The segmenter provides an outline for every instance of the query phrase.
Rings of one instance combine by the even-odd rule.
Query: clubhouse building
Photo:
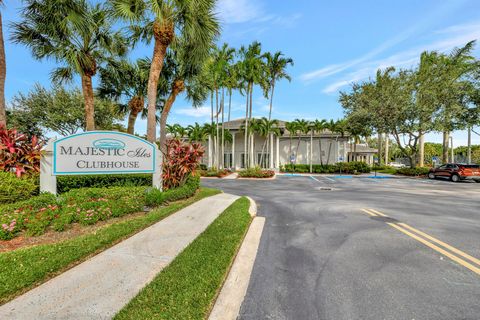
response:
[[[280,131],[280,135],[261,136],[256,133],[246,139],[250,139],[248,154],[250,165],[279,170],[281,165],[290,164],[334,164],[338,162],[361,161],[372,164],[374,155],[378,150],[360,144],[355,147],[349,142],[351,137],[347,134],[343,135],[326,130],[320,133],[296,134],[291,135],[285,127],[286,121],[278,121],[278,127]],[[225,168],[237,170],[245,167],[245,133],[243,129],[244,118],[225,122],[225,129],[231,133],[232,137],[231,143],[225,143],[223,162]],[[214,159],[215,139],[210,138],[206,144],[206,153],[202,162],[209,167],[222,167],[221,159]]]

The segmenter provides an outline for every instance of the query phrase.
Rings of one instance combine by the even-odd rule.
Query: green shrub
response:
[[[213,169],[209,169],[211,170],[198,170],[198,173],[203,177],[216,177],[220,178],[225,176],[232,172],[228,171],[230,170],[224,169],[219,170]]]
[[[23,231],[28,235],[41,235],[50,227],[57,231],[63,231],[72,223],[77,222],[84,225],[89,225],[115,217],[120,217],[132,213],[142,211],[145,205],[153,207],[161,204],[187,198],[195,194],[200,185],[200,178],[196,176],[190,176],[182,187],[168,190],[164,192],[151,188],[143,187],[126,187],[92,188],[73,189],[57,197],[51,194],[43,194],[33,197],[28,200],[0,206],[0,239],[7,240],[13,238]]]
[[[161,205],[165,200],[164,197],[164,193],[158,189],[156,188],[148,188],[145,193],[145,205],[149,207],[153,207]]]
[[[33,177],[17,177],[15,174],[7,172],[0,172],[0,204],[11,203],[28,199],[34,195],[38,193],[38,185],[36,179]]]
[[[200,186],[200,176],[194,176],[190,175],[187,179],[186,183],[182,186],[177,188],[168,190],[163,193],[163,200],[166,202],[171,202],[179,200],[190,197],[190,196],[194,195]]]
[[[57,193],[64,193],[73,189],[86,188],[97,188],[119,186],[126,186],[130,187],[139,186],[152,186],[152,174],[115,174],[113,175],[90,175],[68,176],[57,176]]]
[[[238,173],[239,176],[243,178],[270,178],[274,176],[275,172],[272,170],[264,170],[258,167],[253,167],[255,168],[250,168],[243,170]]]
[[[422,176],[427,175],[430,169],[431,168],[423,167],[416,167],[414,168],[402,168],[398,169],[396,173],[401,175],[412,176]]]
[[[338,172],[347,173],[369,173],[371,170],[370,166],[364,162],[345,162],[332,165],[322,165],[316,164],[312,165],[312,172],[321,174],[330,173],[340,173]],[[306,164],[288,164],[281,166],[281,171],[289,173],[310,173],[310,165]]]

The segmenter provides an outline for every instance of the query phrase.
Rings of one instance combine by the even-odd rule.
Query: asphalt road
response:
[[[240,180],[202,180],[203,185],[222,189],[228,193],[252,196],[259,206],[258,215],[266,217],[266,222],[246,297],[242,305],[239,319],[290,319],[294,320],[313,319],[436,319],[480,319],[480,260],[480,236],[480,184],[395,178],[389,179],[376,179],[352,177],[320,176],[310,177],[278,176],[276,180],[264,181]]]

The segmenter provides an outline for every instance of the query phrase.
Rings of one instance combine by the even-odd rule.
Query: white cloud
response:
[[[174,110],[175,114],[187,116],[197,118],[209,118],[211,114],[211,108],[206,106],[201,106],[203,107],[196,108],[190,107],[182,108]]]
[[[452,2],[446,2],[438,6],[426,16],[418,22],[392,38],[387,40],[365,54],[356,59],[351,60],[341,63],[332,64],[303,74],[300,77],[301,80],[307,83],[334,75],[351,68],[358,66],[362,68],[362,64],[368,61],[389,49],[397,45],[426,29],[431,25],[439,20],[446,15],[450,14],[456,9],[462,6],[462,5],[469,0],[460,0]],[[440,31],[446,33],[450,33],[454,32],[459,33],[471,31],[472,25],[468,26],[454,26]],[[425,48],[420,51],[429,50],[443,50],[438,48],[431,49]],[[449,48],[453,46],[451,45],[446,47]],[[476,27],[477,25],[472,26]]]
[[[249,0],[219,0],[217,4],[217,12],[221,20],[226,23],[242,23],[257,19],[259,19],[263,14],[263,10],[261,4],[260,6],[257,0],[256,2]]]
[[[325,93],[335,93],[341,88],[346,86],[354,82],[366,79],[371,76],[374,76],[378,69],[384,69],[391,66],[398,68],[408,68],[418,63],[420,55],[423,51],[431,51],[448,52],[456,47],[460,47],[472,40],[480,39],[480,22],[452,26],[434,33],[442,35],[442,39],[437,40],[427,44],[408,49],[382,59],[362,62],[358,66],[358,70],[349,73],[325,87],[322,91]],[[348,68],[344,68],[342,71]],[[339,70],[340,68],[334,69]]]

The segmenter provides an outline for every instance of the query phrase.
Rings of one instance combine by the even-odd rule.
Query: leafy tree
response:
[[[19,93],[12,99],[12,108],[9,112],[9,121],[12,125],[19,124],[18,129],[23,132],[27,132],[31,135],[37,135],[37,131],[41,128],[42,134],[38,136],[44,136],[46,130],[65,136],[71,135],[86,129],[86,121],[82,107],[85,103],[82,93],[79,89],[68,90],[60,86],[56,86],[49,90],[37,84],[28,94]],[[117,122],[124,117],[115,112],[115,104],[109,100],[97,99],[97,106],[95,114],[95,126],[100,129],[107,130],[114,129],[119,129]],[[30,120],[30,124],[24,123]]]
[[[269,52],[265,53],[264,56],[266,60],[267,77],[268,79],[266,89],[270,91],[270,100],[269,113],[268,120],[272,120],[271,119],[273,104],[273,99],[275,88],[276,82],[282,79],[286,79],[291,82],[291,77],[286,73],[286,69],[288,65],[293,65],[293,59],[283,57],[283,52],[279,51],[273,54],[273,55]]]
[[[163,68],[167,50],[176,40],[181,39],[188,44],[191,51],[192,65],[201,64],[208,56],[213,38],[218,35],[219,27],[214,12],[216,0],[198,0],[194,1],[186,0],[109,0],[116,14],[130,22],[134,40],[143,40],[149,43],[154,39],[154,46],[149,76],[147,92],[148,108],[147,138],[151,143],[155,141],[157,90],[159,78]],[[181,87],[177,87],[174,92],[182,91]],[[165,120],[168,114],[169,110],[163,114]]]
[[[125,41],[119,32],[113,32],[112,23],[105,8],[100,4],[91,4],[84,0],[61,1],[51,0],[26,0],[20,15],[22,20],[12,24],[13,30],[11,39],[16,43],[23,44],[31,49],[34,58],[41,60],[51,58],[61,65],[52,72],[52,79],[56,82],[69,81],[73,79],[74,74],[80,74],[84,98],[86,130],[95,130],[94,96],[92,80],[98,69],[98,65],[113,55],[123,55],[126,50]]]

